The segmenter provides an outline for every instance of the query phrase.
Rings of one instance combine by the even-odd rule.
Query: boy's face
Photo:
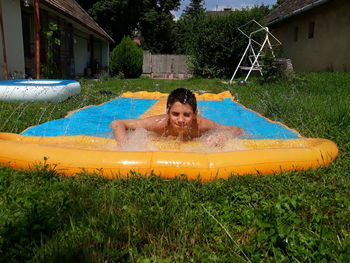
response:
[[[193,112],[193,111],[192,107],[188,104],[183,104],[177,101],[171,107],[168,113],[170,123],[173,129],[178,132],[181,133],[191,128],[194,119],[196,118],[197,112]]]

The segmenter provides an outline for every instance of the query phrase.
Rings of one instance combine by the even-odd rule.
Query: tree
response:
[[[141,40],[142,46],[145,50],[149,50],[153,53],[161,53],[165,54],[173,53],[174,40],[173,37],[173,30],[174,24],[173,17],[171,13],[163,13],[156,10],[151,10],[145,14],[142,20],[140,29],[141,35]]]
[[[278,7],[287,0],[277,0],[275,5],[273,5],[273,8],[277,8]]]
[[[101,1],[98,1],[88,10],[91,15],[104,30],[118,43],[120,42],[123,37],[128,35],[133,37],[134,33],[138,26],[140,18],[143,14],[143,9],[144,1],[140,0],[105,0]]]
[[[153,53],[173,53],[173,41],[174,43],[173,31],[175,24],[174,18],[170,11],[179,9],[180,4],[180,0],[160,0],[156,1],[144,1],[147,3],[145,9],[144,13],[140,21],[140,30],[142,38],[141,42],[144,49],[150,50]]]
[[[122,74],[127,78],[138,78],[142,74],[143,54],[143,50],[135,43],[128,37],[124,37],[120,43],[120,44],[115,47],[112,52],[110,58],[110,71],[112,75]]]
[[[268,14],[269,9],[266,5],[249,9],[236,10],[229,15],[213,17],[205,14],[195,19],[187,16],[181,17],[176,26],[176,41],[181,41],[180,43],[176,42],[176,46],[178,53],[185,53],[191,55],[191,67],[195,75],[205,77],[230,78],[240,59],[247,45],[247,40],[236,29],[245,24],[253,19],[260,22]],[[248,25],[247,32],[255,30],[252,25]]]
[[[190,4],[186,8],[180,18],[176,23],[174,30],[173,36],[174,40],[174,53],[179,54],[189,54],[192,45],[193,37],[197,32],[201,30],[201,22],[204,18],[206,16],[205,12],[205,8],[203,6],[203,0],[191,0]]]
[[[98,0],[74,0],[86,11],[88,11],[97,1]]]
[[[205,10],[203,0],[191,0],[190,4],[188,5],[184,11],[183,16],[189,16],[193,17],[203,13]]]
[[[120,42],[123,37],[128,35],[133,37],[140,33],[143,47],[155,53],[163,53],[172,52],[172,31],[175,23],[171,11],[177,10],[179,8],[181,0],[103,0],[97,1],[89,0],[85,2],[85,0],[78,0],[84,8],[89,8],[88,12],[107,33],[118,43]]]
[[[176,23],[174,30],[173,36],[174,40],[174,53],[179,54],[190,54],[193,44],[194,36],[195,36],[204,29],[200,28],[203,26],[202,23],[206,16],[204,12],[193,15],[195,16],[189,15],[182,15]]]

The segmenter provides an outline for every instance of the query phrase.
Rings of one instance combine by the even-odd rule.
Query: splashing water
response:
[[[120,150],[125,151],[155,151],[160,149],[155,146],[149,143],[155,135],[152,133],[147,131],[147,130],[141,128],[139,129],[135,129],[137,130],[127,132],[127,135],[128,139],[127,143],[120,148]]]
[[[119,148],[114,148],[115,150],[128,151],[173,151],[190,152],[203,153],[212,152],[235,151],[248,149],[241,144],[239,139],[229,134],[216,131],[212,131],[205,134],[198,138],[193,139],[192,141],[184,142],[181,139],[173,137],[163,137],[142,128],[127,132],[128,140],[126,144]],[[216,139],[220,140],[220,142],[214,143],[212,142]],[[107,137],[113,138],[112,133]]]

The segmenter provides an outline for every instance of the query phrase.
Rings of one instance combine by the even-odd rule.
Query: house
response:
[[[73,0],[0,0],[0,25],[2,29],[0,36],[0,60],[2,67],[0,71],[0,80],[5,78],[4,71],[7,71],[10,78],[37,77],[54,77],[69,78],[78,76],[91,75],[95,74],[102,70],[108,70],[109,60],[109,46],[114,40]]]
[[[224,9],[220,11],[216,10],[218,11],[206,11],[206,14],[211,17],[225,16],[230,15],[232,14],[234,10],[231,8],[224,8]]]
[[[327,71],[346,72],[350,72],[350,54],[349,50],[350,44],[350,0],[287,0],[274,10],[267,16],[267,24],[274,35],[283,43],[283,56],[292,59],[293,66],[296,71],[303,72],[322,72]]]

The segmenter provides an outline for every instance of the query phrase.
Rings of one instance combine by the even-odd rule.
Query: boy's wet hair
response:
[[[173,90],[168,97],[166,106],[167,108],[167,113],[169,113],[171,106],[177,101],[183,104],[187,104],[190,105],[193,110],[193,112],[196,112],[197,110],[197,101],[195,96],[190,90],[183,88],[180,88]]]

